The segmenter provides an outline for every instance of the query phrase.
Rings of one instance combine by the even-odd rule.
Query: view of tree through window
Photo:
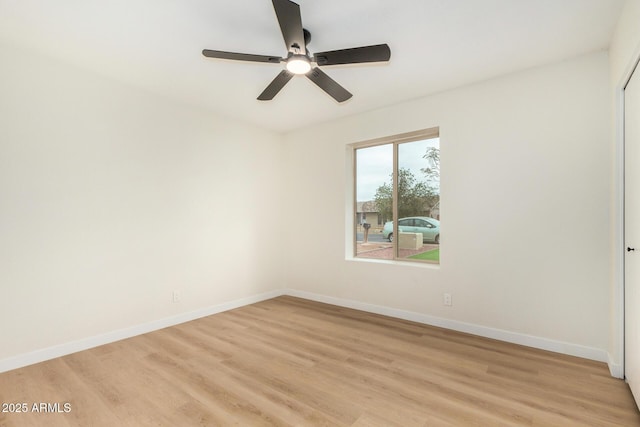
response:
[[[434,263],[440,263],[440,155],[439,138],[436,130],[431,130],[427,137],[417,140],[384,143],[380,145],[367,146],[355,149],[356,175],[356,245],[355,254],[360,258],[413,260]]]

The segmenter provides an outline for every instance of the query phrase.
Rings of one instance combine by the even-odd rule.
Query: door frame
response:
[[[613,232],[612,242],[613,246],[613,278],[612,301],[612,337],[611,341],[614,354],[609,353],[609,359],[608,363],[611,375],[617,378],[624,378],[625,370],[624,366],[625,352],[624,346],[625,342],[625,301],[624,297],[625,281],[625,189],[624,181],[625,173],[625,162],[624,143],[625,125],[624,121],[625,113],[625,89],[634,71],[640,62],[640,45],[638,45],[634,52],[614,90],[614,134],[615,142],[614,167],[614,204],[612,224]]]

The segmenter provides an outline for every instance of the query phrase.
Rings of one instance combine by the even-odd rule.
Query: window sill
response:
[[[348,256],[344,259],[349,262],[360,262],[377,264],[388,265],[400,266],[405,267],[414,267],[427,269],[434,270],[441,270],[441,264],[432,263],[416,261],[406,261],[395,259],[391,260]]]

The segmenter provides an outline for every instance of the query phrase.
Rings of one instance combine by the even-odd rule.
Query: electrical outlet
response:
[[[452,306],[452,297],[450,293],[444,293],[443,296],[443,305],[448,306]]]
[[[177,303],[181,301],[181,292],[178,290],[174,290],[172,296],[173,303]]]

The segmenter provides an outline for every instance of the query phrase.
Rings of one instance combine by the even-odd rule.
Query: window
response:
[[[440,260],[440,162],[439,129],[435,128],[354,145],[355,177],[355,256],[359,258],[380,259],[398,259],[439,264]]]

